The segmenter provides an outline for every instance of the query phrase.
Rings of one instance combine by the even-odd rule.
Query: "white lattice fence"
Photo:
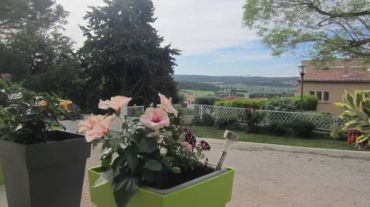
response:
[[[261,113],[265,115],[264,124],[267,124],[273,121],[281,122],[283,123],[298,119],[301,119],[309,121],[314,124],[317,130],[330,130],[333,124],[339,125],[343,123],[338,117],[332,114],[328,114],[312,112],[303,112],[305,113],[297,112],[276,111],[266,110],[257,110],[256,113]],[[182,112],[182,118],[186,123],[190,124],[195,119],[202,119],[205,114],[209,114],[210,115],[217,120],[221,118],[228,120],[237,120],[241,121],[242,118],[245,113],[245,108],[226,107],[216,106],[202,105],[192,104],[185,108],[177,106],[178,110]]]
[[[245,109],[243,108],[226,107],[214,106],[203,106],[204,109],[210,111],[212,110],[213,113],[211,113],[215,119],[220,119],[233,120],[237,120],[241,121],[242,118],[245,113]]]
[[[309,113],[293,112],[277,111],[259,110],[260,112],[264,112],[265,114],[265,122],[269,123],[272,122],[279,122],[284,123],[295,120],[300,119],[309,121],[313,124],[314,124],[316,129],[321,130],[330,130],[331,126],[334,124],[339,124],[338,118],[335,115],[319,113]]]
[[[332,114],[328,114],[312,112],[303,112],[305,113],[297,112],[275,111],[269,110],[256,110],[255,113],[260,113],[264,115],[264,119],[263,123],[268,124],[274,121],[284,123],[294,120],[301,119],[309,121],[314,124],[317,130],[330,130],[333,125],[340,125],[344,122],[336,116]],[[185,124],[192,124],[194,120],[202,120],[204,116],[209,115],[216,119],[237,120],[242,121],[242,118],[245,114],[245,108],[228,107],[205,105],[191,104],[186,107],[183,107],[179,105],[174,106],[180,112],[182,121]],[[127,112],[128,116],[140,116],[144,111],[144,106],[131,106],[133,107],[128,107]]]

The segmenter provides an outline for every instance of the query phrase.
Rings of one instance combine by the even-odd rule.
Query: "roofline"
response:
[[[366,58],[360,57],[344,57],[342,58],[335,58],[331,60],[324,60],[322,61],[324,62],[328,62],[339,61],[337,60],[341,61],[345,61],[358,60],[363,60]],[[321,61],[323,60],[316,59],[302,59],[301,62],[310,62],[317,61]]]
[[[304,80],[304,82],[319,83],[369,83],[370,85],[370,80]],[[297,80],[298,83],[302,82],[300,81],[302,80]]]

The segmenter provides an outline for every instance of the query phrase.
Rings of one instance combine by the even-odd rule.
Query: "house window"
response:
[[[330,98],[330,95],[328,91],[324,91],[323,101],[326,102],[328,102]]]
[[[318,91],[316,92],[316,96],[320,102],[321,100],[322,102],[322,91]]]
[[[315,91],[309,91],[309,93],[311,96],[315,96]]]

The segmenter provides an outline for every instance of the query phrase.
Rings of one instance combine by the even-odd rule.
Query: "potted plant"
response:
[[[345,91],[344,99],[344,103],[339,103],[335,104],[340,108],[344,110],[340,117],[347,121],[344,125],[343,130],[348,131],[348,143],[351,144],[355,142],[358,149],[365,149],[369,148],[370,132],[370,91],[355,90],[353,94],[351,94],[347,91]]]
[[[204,156],[204,152],[211,149],[210,145],[204,140],[198,142],[190,129],[185,129],[179,125],[178,111],[172,106],[171,100],[160,94],[161,104],[157,107],[148,107],[140,118],[130,118],[120,112],[120,107],[126,107],[131,98],[119,96],[106,101],[100,101],[99,108],[105,110],[109,110],[106,115],[92,115],[79,124],[80,131],[85,132],[87,140],[96,145],[100,144],[103,149],[100,167],[89,169],[89,177],[91,196],[92,201],[99,207],[186,207],[190,206],[197,207],[211,206],[216,207],[224,207],[231,198],[234,174],[234,170],[225,168],[218,170],[208,163],[208,159]],[[123,129],[118,131],[112,130],[112,126],[118,123]]]
[[[61,101],[55,97],[45,94],[37,94],[18,87],[11,87],[3,87],[0,91],[0,160],[4,174],[8,205],[10,207],[76,207],[80,206],[83,182],[86,160],[90,153],[90,145],[85,140],[83,136],[62,131],[63,128],[59,120],[69,114],[71,105],[71,101]]]

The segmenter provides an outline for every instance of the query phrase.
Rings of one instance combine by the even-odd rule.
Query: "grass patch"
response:
[[[208,96],[214,96],[215,93],[213,91],[199,90],[181,90],[180,92],[184,94],[185,95],[190,95],[195,97]]]
[[[312,137],[313,138],[307,138],[285,137],[277,136],[261,134],[253,134],[247,133],[243,131],[236,131],[239,135],[241,141],[249,142],[262,143],[275,144],[293,146],[307,147],[316,148],[339,149],[344,150],[356,150],[354,145],[348,145],[345,141],[339,140],[328,139]],[[192,126],[193,131],[197,137],[223,139],[224,130],[220,130],[215,127],[210,127]]]

